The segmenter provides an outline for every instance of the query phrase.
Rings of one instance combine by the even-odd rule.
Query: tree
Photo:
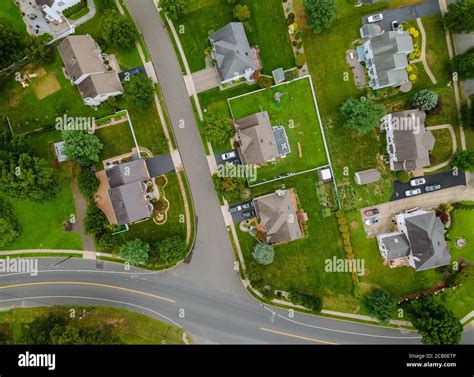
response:
[[[41,64],[46,63],[51,61],[53,56],[51,48],[40,40],[39,38],[35,37],[30,37],[28,41],[27,48],[26,46],[25,52],[28,57],[28,59],[36,64]]]
[[[307,22],[308,26],[312,29],[314,33],[321,33],[324,29],[328,29],[331,25],[335,19],[336,13],[336,4],[335,0],[304,0],[304,4],[305,14],[307,18]]]
[[[340,108],[340,112],[346,120],[344,127],[352,129],[361,134],[367,133],[379,124],[380,120],[386,112],[385,107],[370,100],[360,100],[353,98],[349,98],[344,102]]]
[[[241,22],[248,21],[251,17],[251,13],[247,5],[243,5],[239,4],[237,5],[236,5],[233,11],[233,14],[234,18]]]
[[[166,238],[159,242],[157,250],[157,259],[161,262],[167,265],[175,264],[186,256],[186,244],[182,237],[178,236],[172,236]]]
[[[128,50],[134,48],[137,37],[135,27],[131,20],[115,11],[107,11],[103,17],[102,26],[102,36],[108,45],[119,50]]]
[[[474,150],[458,150],[453,154],[452,165],[463,171],[470,171],[474,170]]]
[[[92,198],[95,193],[99,187],[100,183],[96,176],[92,170],[88,168],[81,168],[80,174],[78,176],[78,187],[83,196],[87,198]]]
[[[228,5],[232,5],[236,4],[237,0],[225,0],[225,1]]]
[[[18,158],[12,154],[6,153],[0,161],[0,190],[5,192],[14,197],[22,199],[29,199],[35,201],[42,201],[51,198],[57,191],[57,183],[53,171],[44,160],[26,153],[20,154]]]
[[[25,39],[17,29],[12,25],[8,22],[1,20],[0,23],[0,70],[9,66],[15,63],[25,56],[25,48],[26,46]]]
[[[252,255],[256,262],[263,265],[268,265],[272,263],[274,258],[274,251],[273,247],[265,243],[258,243],[254,246],[253,250]]]
[[[417,108],[423,111],[428,111],[436,107],[438,103],[438,95],[434,92],[427,89],[423,89],[416,92],[410,99],[410,103]]]
[[[120,256],[128,262],[133,265],[137,265],[145,263],[148,261],[149,255],[150,245],[137,238],[137,239],[128,242],[120,248]]]
[[[4,246],[19,236],[20,232],[20,226],[17,219],[13,208],[11,204],[4,199],[0,198],[0,247]]]
[[[101,209],[100,209],[93,204],[89,204],[84,221],[85,232],[89,234],[93,234],[95,237],[100,239],[103,236],[108,233],[108,223],[107,219]]]
[[[442,304],[437,302],[431,296],[422,298],[418,300],[411,301],[408,308],[408,313],[414,326],[422,336],[422,342],[425,344],[433,344],[437,345],[446,344],[455,344],[459,343],[463,331],[463,327],[452,311],[448,309]]]
[[[211,144],[218,146],[224,145],[228,143],[230,137],[232,136],[233,132],[232,128],[226,118],[215,114],[206,113],[203,120],[203,131],[206,138]]]
[[[471,16],[474,14],[474,1],[470,0],[458,0],[448,5],[448,12],[443,16],[443,20],[446,26],[452,31],[457,34],[468,33],[474,31],[474,17]]]
[[[227,176],[221,177],[217,175],[213,175],[213,179],[216,190],[219,195],[222,196],[231,203],[238,201],[243,194],[245,190],[245,178]]]
[[[171,19],[174,20],[178,19],[180,16],[184,14],[185,9],[186,5],[186,1],[184,0],[160,0],[160,6]]]
[[[71,160],[83,166],[89,166],[94,162],[99,161],[99,154],[103,147],[103,145],[100,140],[96,135],[84,131],[68,130],[62,132],[62,136],[65,142],[63,152]]]
[[[125,95],[130,101],[136,105],[141,108],[146,109],[150,107],[154,100],[155,91],[151,80],[146,76],[140,73],[132,75],[128,80],[125,80],[124,85]]]
[[[369,314],[378,319],[382,324],[387,325],[390,321],[391,318],[397,307],[397,300],[389,293],[385,291],[378,289],[373,291],[368,295],[364,296],[362,300],[362,305],[365,307]]]
[[[290,289],[289,293],[289,297],[290,301],[296,305],[301,305],[308,309],[312,311],[322,311],[322,301],[319,297],[302,293],[294,289]]]
[[[465,51],[463,54],[457,55],[453,58],[451,62],[452,66],[452,71],[458,73],[458,80],[464,80],[474,78],[474,46]]]

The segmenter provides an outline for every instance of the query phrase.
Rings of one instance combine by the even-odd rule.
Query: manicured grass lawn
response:
[[[119,336],[125,344],[183,344],[183,331],[180,329],[142,314],[129,310],[119,308],[83,306],[57,306],[52,308],[48,307],[25,308],[15,309],[0,312],[0,325],[2,329],[8,335],[8,344],[17,344],[20,340],[22,336],[22,325],[32,322],[35,318],[48,315],[51,311],[68,318],[70,314],[70,309],[75,309],[77,315],[81,315],[84,311],[88,314],[82,318],[80,322],[84,327],[93,327],[98,328],[102,325],[109,325],[113,326],[113,334]]]
[[[269,164],[258,169],[257,181],[262,181],[274,178],[282,174],[299,172],[318,167],[328,163],[324,147],[323,139],[313,100],[309,79],[302,79],[270,89],[263,90],[249,95],[229,100],[229,104],[235,120],[260,111],[268,111],[272,126],[284,126],[288,138],[291,151],[284,159],[278,161],[274,164]],[[278,92],[284,93],[279,106],[273,101],[273,95]]]
[[[248,34],[249,44],[260,46],[263,71],[268,74],[274,69],[280,67],[288,69],[294,66],[294,59],[285,22],[282,5],[272,0],[242,0],[239,4],[248,5],[251,13],[250,23],[253,31]],[[188,2],[186,14],[181,17],[174,23],[177,31],[182,25],[184,32],[179,34],[191,71],[194,72],[205,68],[204,51],[210,45],[208,41],[209,31],[215,31],[233,20],[233,7],[222,0],[192,0]]]
[[[27,33],[25,24],[22,18],[21,11],[19,7],[13,1],[9,0],[1,0],[0,11],[0,19],[6,20],[12,24],[16,29],[26,35]]]
[[[286,188],[294,188],[299,199],[300,207],[307,213],[309,218],[303,239],[276,246],[274,262],[268,266],[260,266],[261,273],[265,283],[276,289],[288,290],[294,288],[309,293],[318,294],[324,297],[324,307],[328,309],[341,310],[353,310],[356,306],[356,299],[351,295],[352,284],[350,274],[325,272],[325,260],[333,257],[344,258],[344,253],[342,249],[342,242],[335,217],[323,218],[316,193],[316,185],[318,178],[316,173],[309,173],[286,179],[284,183]],[[247,264],[253,260],[251,254],[255,241],[251,236],[238,230],[242,251]],[[253,188],[253,196],[256,197],[273,192],[276,188],[281,188],[281,182],[263,184]]]
[[[457,209],[452,212],[452,225],[448,233],[450,240],[450,249],[452,252],[453,260],[456,260],[461,257],[474,262],[474,210],[464,209]],[[466,245],[461,249],[455,248],[455,240],[461,237],[467,240]]]
[[[101,161],[121,155],[125,153],[130,153],[135,146],[130,128],[127,122],[117,124],[96,130],[95,134],[99,137],[103,145],[100,155],[100,168],[102,169]]]
[[[435,147],[431,153],[435,159],[434,164],[438,164],[448,160],[451,155],[452,151],[452,139],[450,131],[446,129],[442,129],[440,130],[436,130],[432,131],[435,137],[436,141]]]

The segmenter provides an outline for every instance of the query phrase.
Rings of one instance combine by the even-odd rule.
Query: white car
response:
[[[236,157],[236,152],[234,151],[229,151],[231,152],[223,153],[221,157],[223,161],[225,161]]]
[[[424,185],[426,183],[426,179],[424,178],[418,178],[410,180],[410,184],[412,187],[421,186],[419,185]]]
[[[421,194],[421,189],[419,188],[417,188],[415,189],[406,190],[405,192],[405,196],[408,197],[415,196]]]
[[[368,22],[371,23],[381,21],[383,18],[383,14],[379,13],[380,14],[375,14],[368,17]]]

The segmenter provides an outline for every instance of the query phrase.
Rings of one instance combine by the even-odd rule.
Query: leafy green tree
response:
[[[90,166],[94,162],[99,161],[99,154],[103,147],[103,145],[100,140],[96,135],[84,131],[69,130],[61,132],[65,142],[63,152],[69,159],[83,166]]]
[[[251,13],[247,5],[243,5],[239,4],[237,5],[236,5],[233,11],[233,14],[234,18],[241,22],[248,21],[251,17]]]
[[[13,25],[8,22],[4,20],[0,20],[0,70],[9,66],[15,63],[25,56],[25,49],[26,45],[25,38],[21,35],[20,31],[16,29]]]
[[[108,227],[108,223],[107,219],[102,210],[97,207],[93,204],[89,204],[84,222],[85,233],[94,235],[97,239],[102,237],[109,232]]]
[[[390,321],[391,318],[397,307],[397,300],[389,293],[385,291],[378,289],[373,291],[369,294],[363,297],[362,301],[362,305],[365,307],[369,314],[378,319],[382,324],[387,325]]]
[[[78,187],[83,196],[87,198],[92,198],[96,192],[99,187],[100,183],[95,174],[91,169],[87,168],[81,168],[80,174],[78,176]]]
[[[340,108],[340,112],[346,120],[344,127],[354,130],[361,134],[367,133],[379,124],[380,120],[386,112],[385,107],[368,99],[363,101],[353,98],[349,98],[344,102]]]
[[[14,197],[36,201],[42,201],[50,198],[57,192],[57,182],[53,173],[53,169],[50,168],[45,160],[39,158],[26,153],[23,153],[17,158],[12,154],[6,154],[0,161],[0,190]]]
[[[4,151],[16,157],[24,153],[29,153],[30,149],[27,142],[25,137],[21,135],[19,136],[12,137],[11,132],[5,127],[0,133],[0,151]]]
[[[159,242],[157,249],[157,259],[161,262],[167,265],[175,264],[186,256],[186,244],[182,237],[178,236],[172,236],[166,238]]]
[[[0,198],[0,247],[4,246],[19,236],[20,232],[20,226],[17,219],[13,208],[11,204],[4,199]]]
[[[214,183],[217,193],[225,198],[231,203],[238,201],[243,194],[245,190],[245,178],[233,177],[228,176],[220,177],[218,175],[214,175],[213,178]]]
[[[229,140],[233,133],[232,127],[230,125],[228,120],[224,117],[214,114],[206,113],[203,120],[203,131],[206,138],[212,145],[220,146],[228,143]]]
[[[128,242],[120,248],[120,256],[128,262],[133,265],[137,265],[142,264],[147,262],[149,257],[150,245],[146,243],[139,239],[137,239]]]
[[[304,4],[305,14],[307,18],[307,25],[312,29],[314,33],[321,33],[324,29],[328,29],[334,21],[336,16],[336,4],[335,0],[304,0]]]
[[[255,260],[258,263],[264,265],[268,265],[272,263],[274,258],[274,250],[272,246],[265,243],[260,242],[255,245],[253,249],[252,256]]]
[[[458,0],[448,5],[448,12],[443,16],[443,20],[446,26],[452,31],[459,34],[473,32],[474,30],[474,17],[471,15],[474,15],[474,1],[470,0]]]
[[[408,308],[408,313],[414,326],[422,336],[422,343],[427,344],[443,345],[446,344],[455,344],[459,343],[463,331],[463,327],[452,311],[448,309],[442,304],[437,302],[431,296],[422,298],[418,300],[411,301]]]
[[[181,15],[183,15],[187,4],[185,0],[160,0],[160,6],[171,19],[174,20],[178,19]]]
[[[141,108],[146,109],[150,107],[154,100],[155,91],[151,80],[146,76],[140,73],[132,75],[128,80],[125,80],[124,85],[124,89],[126,98],[130,100],[134,104]]]
[[[30,37],[28,41],[27,48],[26,46],[25,52],[28,57],[29,61],[30,61],[36,64],[43,64],[51,61],[53,56],[51,48],[40,40],[39,38],[35,37]]]
[[[129,50],[134,48],[137,37],[135,27],[131,20],[115,11],[107,11],[103,18],[101,25],[102,25],[102,36],[108,45],[119,50]]]
[[[438,103],[438,95],[434,92],[427,89],[423,89],[416,92],[410,99],[410,103],[415,107],[423,111],[428,111],[436,107]]]
[[[474,46],[465,51],[463,54],[457,55],[453,58],[451,62],[452,66],[452,71],[457,73],[459,80],[464,80],[474,78]]]
[[[224,0],[228,5],[232,5],[236,4],[237,0]]]
[[[473,171],[474,169],[474,150],[458,150],[453,154],[452,164],[456,167],[463,171]]]
[[[289,292],[289,297],[290,301],[296,305],[301,305],[308,309],[312,311],[322,311],[322,301],[319,297],[302,293],[292,288]]]

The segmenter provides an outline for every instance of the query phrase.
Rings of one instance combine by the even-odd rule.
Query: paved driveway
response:
[[[230,212],[232,217],[233,222],[236,224],[240,223],[241,221],[250,219],[252,217],[246,217],[242,214],[245,212],[253,211],[253,203],[251,202],[244,202],[239,204],[241,206],[248,203],[252,206],[251,208],[241,209],[240,211]],[[236,205],[234,205],[229,208],[229,212],[232,208],[236,207]]]
[[[432,184],[440,184],[442,188],[441,190],[453,187],[462,185],[466,185],[466,176],[462,173],[457,175],[453,175],[453,171],[449,170],[442,172],[423,176],[426,180],[426,184],[418,187],[422,189],[422,192],[424,192],[424,186]],[[408,183],[403,183],[399,181],[394,181],[394,193],[392,194],[391,201],[398,200],[405,198],[405,191],[409,189],[414,188]]]
[[[220,86],[220,81],[216,69],[213,67],[209,67],[202,70],[196,72],[192,74],[192,77],[194,84],[195,89],[197,93],[203,92],[214,88]]]
[[[225,152],[216,154],[215,157],[215,158],[217,165],[221,165],[225,163],[226,162],[232,164],[241,164],[241,163],[240,159],[236,150],[230,150]],[[236,155],[236,157],[228,160],[224,160],[222,159],[222,155],[226,153],[233,152],[231,151],[235,151]]]
[[[387,10],[382,12],[383,16],[383,20],[376,23],[382,27],[382,29],[387,31],[391,30],[391,22],[395,20],[399,21],[400,23],[404,21],[412,20],[417,18],[439,13],[441,12],[439,6],[438,0],[428,0],[428,1],[405,7]],[[365,24],[367,23],[367,19],[372,13],[362,17],[362,23]]]

